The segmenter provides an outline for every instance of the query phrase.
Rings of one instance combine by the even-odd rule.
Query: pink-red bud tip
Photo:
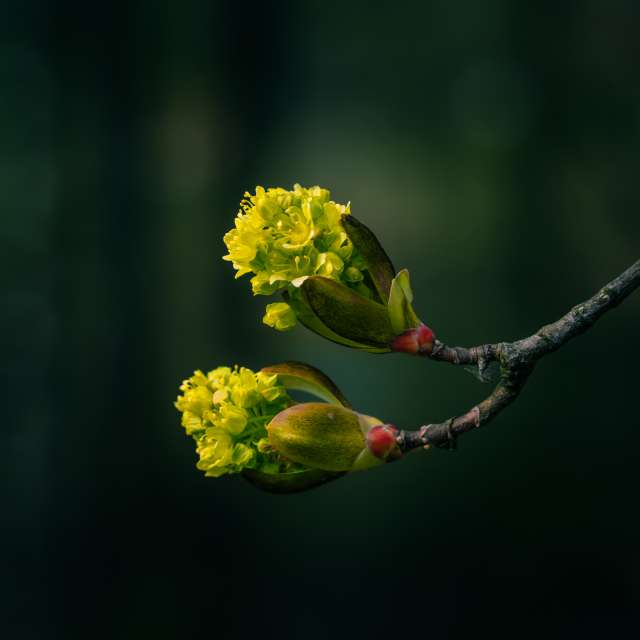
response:
[[[368,433],[366,438],[367,446],[373,455],[383,460],[394,460],[399,458],[403,455],[396,441],[399,430],[393,425],[388,424],[384,425],[378,425],[371,428]]]
[[[402,352],[411,354],[428,356],[431,354],[435,337],[433,331],[423,323],[418,327],[409,329],[398,336],[392,341],[391,346],[392,351]]]

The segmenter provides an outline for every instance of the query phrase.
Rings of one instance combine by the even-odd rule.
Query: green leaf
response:
[[[295,312],[299,322],[309,330],[328,340],[341,345],[373,353],[384,353],[390,350],[387,348],[382,348],[372,347],[346,338],[337,334],[328,327],[320,320],[309,306],[306,297],[299,287],[292,292],[288,291],[283,291],[283,297],[291,306]]]
[[[290,361],[284,363],[268,366],[261,370],[269,375],[277,374],[280,382],[288,389],[306,391],[332,404],[341,405],[351,409],[351,405],[333,381],[321,371],[310,365],[299,362]]]
[[[343,284],[321,276],[311,276],[300,287],[310,308],[321,323],[340,337],[384,352],[390,351],[389,345],[395,336],[390,321],[387,307],[359,295]]]
[[[251,469],[245,468],[242,472],[242,476],[253,485],[257,488],[270,493],[279,494],[295,493],[311,489],[320,486],[343,476],[344,472],[335,472],[318,469],[311,469],[289,473],[281,473],[271,474]]]
[[[388,256],[377,238],[372,231],[352,215],[341,215],[341,222],[349,238],[364,260],[368,271],[379,295],[380,300],[386,303],[389,297],[392,281],[395,275],[395,270]]]
[[[413,295],[410,283],[409,273],[407,269],[402,269],[395,277],[392,281],[388,305],[388,313],[393,331],[395,336],[399,335],[408,329],[418,327],[420,322],[412,307]]]

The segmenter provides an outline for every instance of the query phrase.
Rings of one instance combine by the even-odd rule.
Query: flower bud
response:
[[[287,303],[272,303],[266,306],[266,312],[263,318],[263,323],[282,331],[289,330],[295,326],[297,322],[296,316],[292,308]]]
[[[352,266],[345,270],[345,279],[350,283],[357,283],[363,281],[364,277],[363,273],[357,268]]]
[[[425,325],[421,323],[417,328],[412,328],[407,330],[392,340],[391,347],[393,351],[402,352],[415,355],[419,354],[430,355],[433,349],[434,335],[432,331]]]
[[[366,448],[365,435],[365,428],[356,412],[345,408],[321,403],[303,403],[289,408],[276,415],[267,427],[271,444],[283,456],[305,466],[332,471],[347,471],[352,470],[357,459]]]

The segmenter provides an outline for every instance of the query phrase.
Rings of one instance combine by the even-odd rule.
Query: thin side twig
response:
[[[400,431],[398,437],[399,446],[404,452],[424,445],[445,448],[454,448],[457,438],[463,434],[486,424],[495,417],[518,397],[538,361],[543,357],[557,350],[573,338],[587,331],[604,314],[615,307],[640,286],[640,259],[602,288],[593,296],[584,302],[577,305],[557,321],[542,327],[532,335],[517,341],[482,345],[469,348],[448,346],[436,340],[431,359],[458,365],[476,365],[481,375],[491,362],[499,362],[501,372],[499,381],[491,394],[464,414],[447,420],[441,423],[425,425],[416,431]]]

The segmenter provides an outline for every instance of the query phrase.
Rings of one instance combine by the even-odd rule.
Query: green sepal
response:
[[[355,412],[343,407],[321,403],[303,403],[285,409],[273,418],[267,427],[270,444],[284,457],[307,467],[332,471],[348,471],[352,469],[355,461],[366,447],[365,437],[359,415]]]
[[[384,464],[384,460],[377,457],[372,454],[368,447],[365,447],[354,462],[351,471],[360,471]],[[381,420],[372,416],[361,414],[359,415],[361,426],[366,438],[366,433],[373,427],[381,424]]]
[[[383,348],[373,347],[350,340],[337,334],[324,324],[315,314],[309,306],[304,293],[301,287],[294,291],[293,295],[287,291],[283,291],[283,297],[293,308],[300,323],[317,335],[335,343],[352,348],[367,351],[371,353],[384,353],[389,351],[388,347]]]
[[[244,478],[257,488],[269,493],[280,494],[284,494],[295,493],[307,490],[320,486],[343,476],[345,472],[335,472],[318,469],[308,469],[301,471],[286,473],[278,473],[272,474],[259,471],[252,469],[245,468],[242,472]]]
[[[360,471],[384,464],[384,460],[381,459],[375,456],[365,447],[356,459],[353,464],[351,471]]]
[[[391,287],[388,304],[388,314],[393,332],[395,337],[412,328],[418,327],[421,323],[414,311],[412,306],[413,294],[410,283],[409,273],[407,269],[402,269],[395,277],[392,282]]]
[[[367,347],[386,352],[390,350],[388,346],[397,334],[393,332],[387,307],[359,295],[343,284],[321,276],[311,276],[300,287],[310,308],[318,319],[333,332],[341,337]]]
[[[351,405],[334,382],[321,371],[314,367],[305,363],[290,361],[284,363],[267,366],[261,370],[270,375],[277,374],[280,382],[288,389],[308,392],[332,404],[351,408]]]
[[[395,275],[395,270],[388,256],[372,231],[352,215],[342,214],[341,222],[349,238],[362,257],[381,301],[386,303],[389,298],[392,281]]]

